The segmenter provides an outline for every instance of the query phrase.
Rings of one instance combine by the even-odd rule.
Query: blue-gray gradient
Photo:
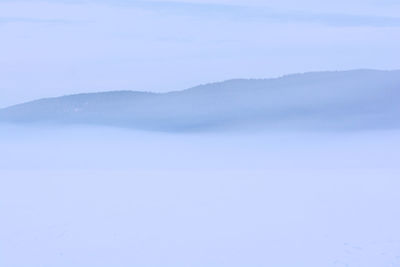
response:
[[[398,1],[380,0],[317,1],[313,0],[254,1],[236,0],[139,1],[121,0],[55,0],[51,1],[39,0],[14,1],[2,0],[0,4],[0,107],[49,96],[57,96],[74,93],[116,90],[169,91],[188,88],[198,84],[235,78],[268,78],[290,73],[325,70],[342,70],[363,68],[384,69],[400,69],[399,51],[400,43],[400,5]]]
[[[83,0],[0,0],[0,267],[400,267],[400,49],[400,0],[179,0],[173,1]]]

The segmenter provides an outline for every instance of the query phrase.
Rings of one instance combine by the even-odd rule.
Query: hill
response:
[[[73,95],[54,98],[42,99],[9,107],[0,110],[0,121],[10,123],[69,124],[83,124],[116,126],[147,130],[168,131],[190,131],[224,129],[306,129],[323,130],[400,128],[400,71],[353,70],[355,71],[325,72],[318,72],[290,75],[272,79],[239,79],[203,85],[185,90],[166,93],[152,93],[128,91],[121,91]]]

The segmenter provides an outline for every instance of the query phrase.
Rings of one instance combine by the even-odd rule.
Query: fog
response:
[[[376,267],[395,266],[400,265],[400,209],[399,181],[400,131],[358,131],[335,133],[296,132],[228,133],[161,133],[98,127],[30,127],[3,125],[0,129],[0,266],[14,267],[127,266],[366,266]]]
[[[400,71],[354,70],[338,72],[319,72],[290,75],[274,79],[248,80],[238,79],[202,85],[185,90],[161,94],[129,91],[116,91],[73,95],[54,98],[47,98],[12,106],[5,109],[0,109],[0,123],[4,122],[26,124],[57,125],[66,125],[70,124],[119,126],[125,128],[169,132],[232,131],[254,131],[255,129],[273,131],[277,129],[290,131],[305,130],[327,130],[332,131],[362,129],[400,129],[400,122],[397,117],[400,112],[399,100]]]

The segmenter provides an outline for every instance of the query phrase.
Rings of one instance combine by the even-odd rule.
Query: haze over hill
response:
[[[336,72],[318,72],[290,75],[274,79],[239,79],[197,86],[187,90],[164,93],[121,91],[73,95],[54,98],[42,99],[17,105],[0,110],[0,121],[10,123],[73,124],[108,125],[147,130],[168,131],[189,131],[223,129],[315,129],[319,130],[332,129],[390,129],[399,127],[400,101],[400,71],[353,70]]]

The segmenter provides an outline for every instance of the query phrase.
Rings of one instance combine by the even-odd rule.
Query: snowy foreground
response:
[[[331,266],[372,267],[400,266],[400,132],[393,131],[283,134],[271,133],[162,134],[99,128],[32,129],[0,126],[0,267],[109,267],[154,266],[161,267],[216,266],[327,267]]]

